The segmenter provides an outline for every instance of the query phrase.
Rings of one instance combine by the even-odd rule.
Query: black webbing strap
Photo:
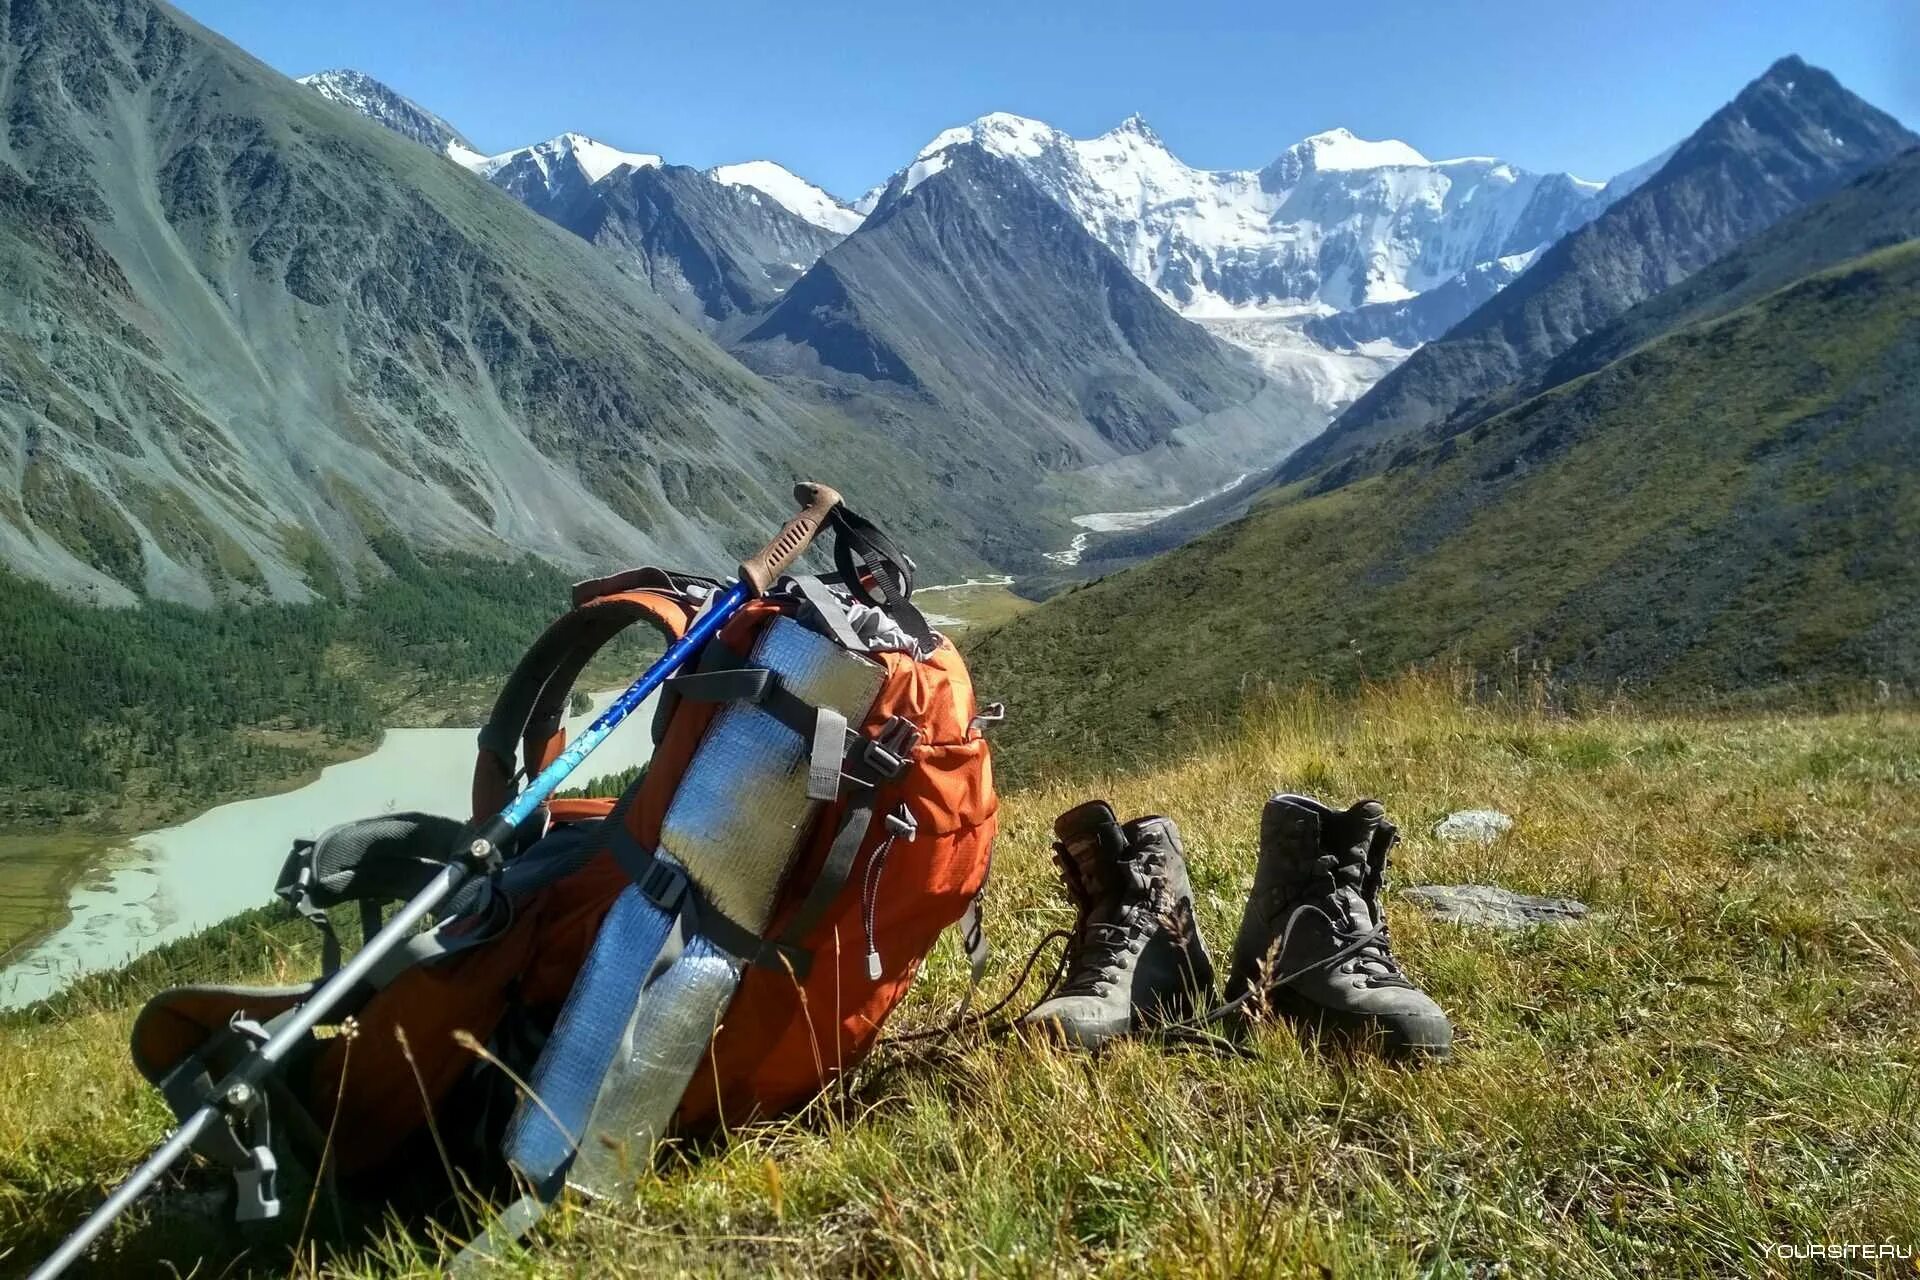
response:
[[[728,654],[707,670],[669,678],[664,689],[674,697],[698,702],[743,703],[758,706],[809,743],[808,796],[812,800],[828,801],[837,797],[841,789],[843,764],[851,746],[846,718],[835,708],[810,704],[791,692],[774,671],[735,664],[735,655]]]
[[[957,926],[962,945],[969,962],[970,975],[968,987],[954,1018],[956,1028],[965,1019],[984,978],[989,957],[989,950],[984,928],[983,911],[985,884],[971,899]]]
[[[322,977],[329,977],[341,967],[342,951],[337,932],[326,910],[314,901],[311,892],[313,875],[312,858],[315,842],[308,840],[296,840],[282,868],[274,888],[274,893],[315,928],[321,936],[322,956]]]
[[[853,866],[872,822],[874,811],[874,787],[858,783],[855,795],[849,798],[826,858],[803,900],[781,932],[780,945],[799,953],[810,965],[811,955],[803,946],[805,940],[851,878]],[[807,967],[796,968],[797,977],[806,978]]]
[[[834,559],[842,584],[860,602],[883,611],[929,652],[938,645],[938,638],[917,607],[911,603],[915,565],[912,559],[869,521],[842,506],[835,507],[828,520],[836,532]]]
[[[503,686],[485,726],[479,731],[478,746],[502,762],[503,772],[510,774],[527,737],[549,738],[563,723],[568,698],[581,671],[608,642],[635,622],[659,623],[644,607],[614,596],[596,603],[586,601],[555,621],[535,640]],[[685,594],[676,587],[676,577],[657,570],[630,571],[646,578],[625,588]]]
[[[852,626],[845,608],[819,576],[795,575],[789,579],[818,617],[837,644],[853,653],[866,653],[868,647]]]

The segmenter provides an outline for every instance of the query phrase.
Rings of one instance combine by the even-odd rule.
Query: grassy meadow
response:
[[[1203,752],[1120,775],[1031,780],[1008,792],[988,911],[996,957],[986,996],[1001,995],[1034,942],[1072,918],[1047,857],[1052,815],[1090,794],[1107,794],[1124,814],[1167,812],[1184,830],[1204,929],[1221,967],[1253,868],[1256,815],[1271,789],[1300,789],[1340,802],[1378,794],[1405,831],[1391,883],[1483,881],[1584,900],[1595,913],[1583,926],[1504,934],[1433,923],[1391,898],[1396,952],[1455,1018],[1460,1036],[1451,1062],[1414,1070],[1304,1043],[1282,1025],[1258,1032],[1242,1056],[1140,1041],[1093,1058],[976,1030],[937,1043],[888,1042],[845,1089],[787,1121],[734,1132],[731,1143],[671,1151],[622,1203],[569,1203],[501,1273],[528,1277],[696,1275],[1634,1276],[1783,1274],[1796,1265],[1762,1253],[1771,1243],[1920,1241],[1920,715],[1908,709],[1684,717],[1609,708],[1569,718],[1527,700],[1470,702],[1464,682],[1428,675],[1367,686],[1347,699],[1304,693],[1260,702]],[[0,1020],[0,1273],[22,1270],[166,1129],[167,1112],[127,1064],[123,1045],[137,1000],[163,980],[290,977],[309,969],[312,951],[298,924],[262,912],[83,984],[48,1008]],[[210,1274],[433,1275],[449,1255],[433,1232],[392,1223],[371,1238],[307,1238],[293,1259],[264,1250]],[[131,1215],[102,1260],[102,1274],[190,1273],[212,1175],[193,1171]],[[944,941],[892,1030],[936,1027],[962,992],[965,965]],[[1492,846],[1442,844],[1427,833],[1451,809],[1503,808],[1517,826]]]

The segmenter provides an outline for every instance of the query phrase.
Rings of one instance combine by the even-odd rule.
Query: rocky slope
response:
[[[932,553],[955,565],[974,563],[970,532],[990,522],[936,491],[881,439],[770,388],[677,319],[650,291],[608,269],[604,255],[448,163],[423,162],[418,147],[287,80],[165,6],[144,0],[21,0],[0,12],[0,282],[0,562],[102,601],[300,598],[352,589],[374,534],[395,530],[419,548],[535,553],[569,567],[649,558],[722,565],[787,510],[793,475],[878,465],[900,479],[867,502],[942,532]],[[997,512],[988,537],[1011,537],[1033,511]]]
[[[432,149],[459,158],[478,154],[472,144],[452,124],[372,77],[353,69],[335,69],[300,77],[296,82],[314,90],[330,100],[357,112],[401,135]]]
[[[1295,478],[1449,416],[1474,417],[1473,402],[1523,378],[1635,304],[1677,283],[1770,224],[1919,140],[1896,121],[1846,90],[1830,74],[1791,56],[1778,62],[1685,140],[1654,175],[1592,222],[1549,248],[1517,282],[1496,294],[1438,341],[1429,343],[1344,413],[1324,436],[1286,461],[1281,478]]]
[[[914,169],[896,179],[858,230],[826,254],[734,348],[749,365],[770,376],[817,385],[851,411],[893,423],[916,450],[1009,474],[1034,465],[1059,473],[1105,467],[1137,496],[1217,483],[1265,451],[1289,448],[1318,426],[1317,417],[1275,395],[1246,357],[1177,315],[1017,166],[982,147],[963,143],[940,152],[938,170]],[[952,449],[955,422],[964,423],[970,454]]]
[[[1432,162],[1404,142],[1364,140],[1338,129],[1304,139],[1260,170],[1206,171],[1184,165],[1138,115],[1095,139],[1077,139],[1036,120],[999,112],[938,135],[902,175],[936,171],[949,147],[973,144],[1013,164],[1178,310],[1257,354],[1274,377],[1326,408],[1342,406],[1417,345],[1437,335],[1523,268],[1533,253],[1589,219],[1620,191],[1560,174],[1533,174],[1486,156]]]
[[[683,166],[658,164],[644,167],[622,167],[565,199],[546,202],[545,212],[557,223],[608,251],[693,322],[719,329],[738,318],[749,318],[771,305],[842,236],[800,217],[753,186],[716,180],[708,173]]]

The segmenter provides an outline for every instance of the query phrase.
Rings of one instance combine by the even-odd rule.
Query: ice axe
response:
[[[838,492],[824,485],[800,482],[793,491],[802,508],[763,549],[740,564],[738,579],[714,598],[680,637],[502,811],[471,829],[440,872],[414,896],[345,964],[213,1086],[209,1101],[193,1112],[31,1275],[28,1280],[52,1280],[78,1259],[106,1228],[215,1125],[225,1125],[228,1137],[252,1158],[254,1167],[240,1171],[243,1188],[251,1178],[257,1217],[271,1217],[279,1208],[272,1187],[274,1168],[270,1149],[259,1140],[266,1095],[264,1083],[277,1064],[389,953],[407,941],[424,918],[471,879],[490,873],[502,863],[501,849],[571,773],[655,690],[700,650],[750,600],[765,593],[808,546],[842,502]]]

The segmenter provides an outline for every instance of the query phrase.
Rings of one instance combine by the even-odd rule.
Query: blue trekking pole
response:
[[[475,876],[487,874],[501,864],[501,848],[588,755],[654,691],[696,654],[744,604],[766,591],[810,543],[842,500],[835,489],[803,482],[793,492],[803,507],[761,551],[740,564],[738,580],[713,599],[677,640],[557,758],[532,779],[505,809],[473,830],[469,842],[346,963],[213,1088],[211,1100],[196,1111],[30,1274],[29,1280],[52,1280],[63,1272],[216,1121],[225,1123],[236,1137],[253,1131],[265,1105],[264,1081],[276,1064],[364,979],[382,958],[409,939],[432,910]],[[278,1210],[270,1192],[273,1168],[270,1152],[241,1139],[242,1147],[254,1152],[256,1189],[266,1217]]]

